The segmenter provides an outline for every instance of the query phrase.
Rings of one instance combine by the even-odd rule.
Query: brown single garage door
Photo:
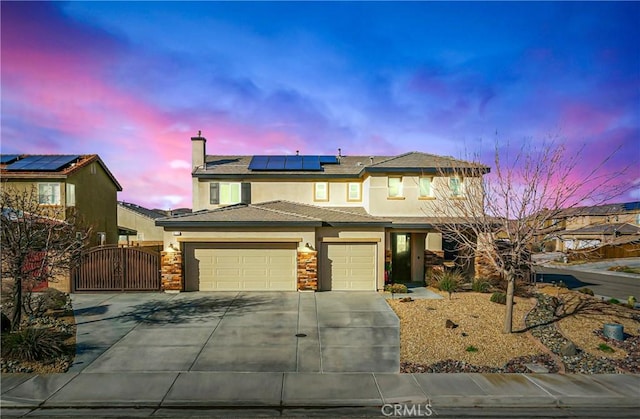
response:
[[[323,270],[322,290],[376,290],[377,243],[323,243],[323,258],[322,262]]]
[[[187,290],[214,291],[295,291],[297,271],[296,243],[193,243],[186,250],[186,279]]]

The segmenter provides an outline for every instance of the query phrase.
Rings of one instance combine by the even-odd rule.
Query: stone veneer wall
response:
[[[166,250],[161,253],[161,289],[164,291],[182,291],[183,287],[182,264],[182,252],[178,251],[167,252]]]
[[[297,252],[297,286],[298,290],[311,290],[316,291],[318,290],[317,251],[313,251],[309,252]]]

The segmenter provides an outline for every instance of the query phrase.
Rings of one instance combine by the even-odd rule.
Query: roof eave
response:
[[[329,178],[349,179],[360,178],[363,172],[350,174],[331,174],[320,171],[315,173],[294,174],[292,173],[271,173],[267,172],[249,173],[238,174],[204,173],[193,173],[191,177],[201,179],[236,179],[259,178],[282,179],[306,179]]]
[[[251,221],[247,222],[237,221],[186,221],[156,220],[155,225],[163,227],[184,228],[198,228],[221,227],[303,227],[318,227],[322,226],[322,222],[318,221]]]

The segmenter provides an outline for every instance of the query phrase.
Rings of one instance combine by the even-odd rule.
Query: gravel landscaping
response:
[[[542,366],[549,372],[586,373],[640,373],[640,317],[637,311],[603,302],[598,299],[574,292],[551,287],[536,293],[536,298],[527,299],[515,297],[513,330],[518,333],[506,334],[502,333],[505,306],[491,302],[489,294],[471,292],[455,293],[450,301],[443,292],[432,290],[446,297],[440,300],[417,300],[402,303],[399,299],[387,300],[401,320],[401,372],[531,372],[527,364]],[[601,329],[604,322],[624,324],[625,341],[603,339]],[[598,346],[603,343],[609,346],[614,352],[603,352]],[[448,319],[458,327],[448,329],[445,325]]]

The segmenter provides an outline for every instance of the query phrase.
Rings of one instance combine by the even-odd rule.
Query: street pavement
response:
[[[0,403],[2,417],[299,417],[314,416],[337,417],[433,416],[446,417],[636,417],[640,404],[640,375],[480,374],[398,374],[397,320],[378,293],[329,293],[201,293],[161,294],[81,294],[73,296],[78,323],[79,356],[71,370],[63,374],[2,374]],[[251,367],[241,367],[247,361]]]
[[[640,299],[640,275],[609,271],[607,269],[612,266],[625,265],[636,267],[640,266],[640,258],[626,258],[574,265],[552,264],[547,263],[535,267],[536,281],[549,283],[562,281],[571,289],[588,288],[592,289],[596,295],[609,298],[613,297],[625,302],[630,295]]]

